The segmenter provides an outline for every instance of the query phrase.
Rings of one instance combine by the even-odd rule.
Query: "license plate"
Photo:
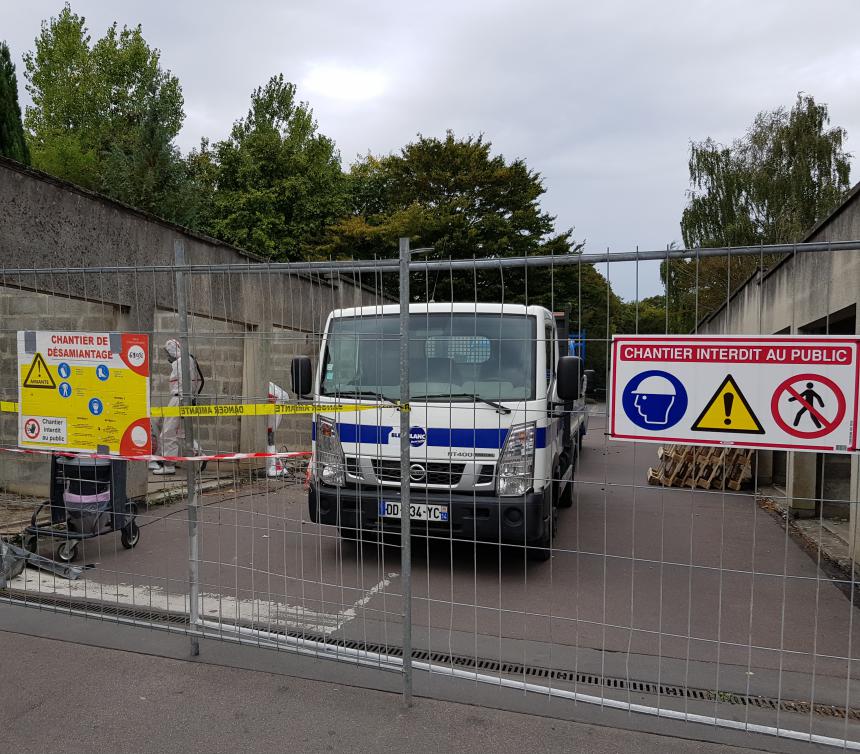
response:
[[[414,503],[410,505],[410,518],[413,520],[418,520],[434,522],[448,522],[448,506],[433,504]],[[401,518],[401,506],[400,502],[394,501],[380,501],[379,508],[379,516],[385,518]]]

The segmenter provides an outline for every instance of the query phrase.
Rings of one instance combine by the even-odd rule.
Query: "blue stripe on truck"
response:
[[[444,447],[494,449],[501,449],[504,445],[509,429],[439,428],[431,428],[427,429],[427,445],[431,447]],[[394,428],[390,426],[338,423],[337,430],[341,441],[347,443],[386,445],[390,443],[390,436]],[[547,430],[544,426],[536,429],[536,448],[545,448],[547,443]],[[312,437],[316,440],[316,422],[312,426]]]
[[[447,447],[493,449],[502,449],[509,429],[435,428],[428,428],[427,433],[427,445],[431,447]]]
[[[357,424],[337,423],[338,434],[342,442],[353,443],[361,443],[383,445],[389,443],[389,436],[393,428],[389,426],[382,426]]]

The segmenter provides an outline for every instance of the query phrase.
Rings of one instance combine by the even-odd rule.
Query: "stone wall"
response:
[[[203,403],[266,401],[270,380],[289,390],[289,361],[295,353],[317,357],[322,329],[332,308],[383,303],[378,293],[346,278],[275,273],[261,260],[234,247],[165,222],[108,199],[0,158],[0,378],[0,399],[17,401],[15,336],[18,330],[139,331],[150,335],[152,366],[152,405],[164,405],[169,368],[162,347],[167,338],[178,336],[178,277],[173,270],[176,241],[180,241],[189,265],[235,265],[228,271],[185,273],[183,282],[188,313],[191,348],[206,375]],[[205,451],[258,452],[266,448],[266,417],[198,419],[195,427]],[[0,466],[0,487],[42,495],[48,482],[38,462],[5,453]],[[310,446],[310,418],[299,416],[282,419],[276,441],[297,450]],[[15,414],[0,415],[0,446],[13,447],[18,440]],[[134,468],[131,485],[139,492],[146,483],[142,469]],[[89,268],[84,272],[54,272],[62,267]]]

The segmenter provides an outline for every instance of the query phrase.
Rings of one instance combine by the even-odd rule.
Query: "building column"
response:
[[[849,517],[849,549],[855,568],[860,561],[860,509],[857,508],[860,506],[860,458],[855,455],[851,457],[850,488]]]
[[[797,518],[815,518],[818,497],[816,487],[818,454],[806,452],[789,452],[787,456],[786,469],[786,502],[790,513]]]
[[[768,486],[773,484],[773,452],[769,450],[761,450],[756,452],[756,474],[758,486]]]

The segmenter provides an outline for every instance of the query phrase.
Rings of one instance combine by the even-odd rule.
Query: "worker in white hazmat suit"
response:
[[[185,438],[183,420],[177,416],[162,417],[161,427],[158,436],[158,454],[164,456],[179,456],[180,440]],[[180,342],[175,339],[169,339],[165,344],[164,348],[171,366],[171,371],[169,379],[169,391],[170,395],[168,407],[180,406],[182,393],[182,351]],[[189,366],[191,385],[191,393],[194,398],[201,392],[204,382],[202,373],[196,360],[192,354]],[[150,468],[156,475],[171,475],[176,473],[175,463],[168,461],[162,463],[154,462],[150,464]]]

